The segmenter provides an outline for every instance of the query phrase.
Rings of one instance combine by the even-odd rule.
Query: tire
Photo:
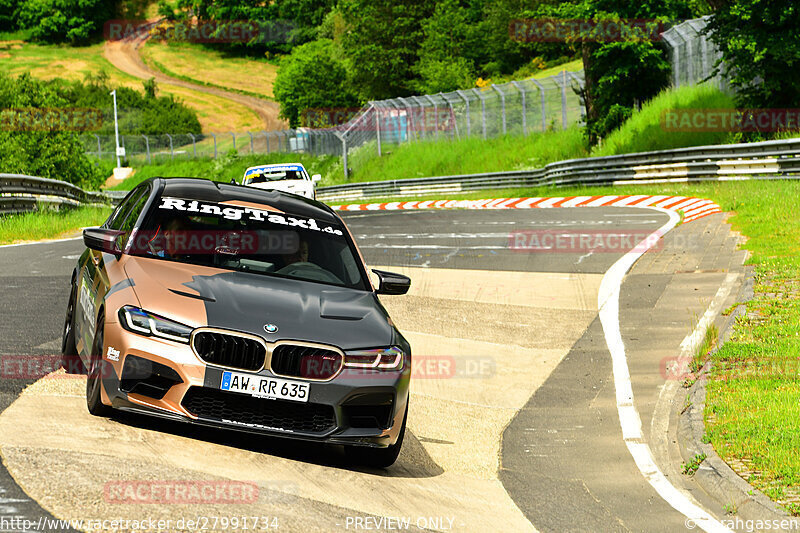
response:
[[[86,394],[87,406],[89,413],[95,416],[106,417],[111,415],[114,409],[103,404],[101,398],[101,394],[103,367],[103,357],[104,319],[100,316],[98,323],[92,348],[90,354],[90,364],[87,370],[87,379]]]
[[[406,429],[406,423],[408,415],[408,404],[407,404],[403,421],[400,432],[396,443],[385,448],[370,448],[358,446],[345,446],[345,456],[350,463],[373,468],[387,468],[395,463],[400,453],[402,446]]]
[[[74,325],[74,316],[76,300],[76,288],[73,283],[71,290],[66,313],[62,337],[62,346],[60,363],[60,367],[65,369],[68,374],[85,374],[86,370],[77,352]]]

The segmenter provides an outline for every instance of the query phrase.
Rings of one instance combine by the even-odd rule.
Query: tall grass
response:
[[[7,244],[51,238],[65,237],[77,233],[79,229],[83,227],[100,225],[107,219],[111,211],[110,207],[84,207],[58,210],[43,209],[37,212],[14,215],[0,216],[0,244]]]
[[[603,156],[646,151],[674,149],[684,147],[727,143],[733,141],[734,136],[729,132],[675,131],[668,131],[663,121],[664,114],[670,110],[697,109],[731,109],[735,107],[732,97],[709,85],[699,85],[666,90],[647,103],[618,129],[611,133],[601,144],[592,151],[592,156]]]
[[[384,155],[379,158],[375,145],[366,145],[351,157],[349,164],[354,170],[351,181],[371,181],[498,171],[537,168],[555,161],[588,155],[584,147],[583,137],[579,128],[575,127],[562,131],[554,131],[524,136],[506,136],[485,140],[479,137],[435,142],[431,141],[414,142],[384,147]]]

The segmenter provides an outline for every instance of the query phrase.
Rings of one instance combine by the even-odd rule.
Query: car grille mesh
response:
[[[253,339],[230,334],[215,332],[203,331],[195,334],[193,340],[193,347],[199,357],[208,363],[228,367],[252,371],[260,370],[264,365],[266,357],[266,350],[263,344]]]
[[[184,397],[182,404],[189,412],[200,418],[218,421],[229,421],[245,424],[255,424],[280,430],[323,435],[336,427],[335,413],[332,406],[317,404],[258,398],[204,387],[191,387]]]
[[[273,349],[270,365],[273,373],[284,376],[299,377],[303,378],[324,380],[332,378],[340,369],[343,363],[341,355],[335,351],[318,347],[287,344],[280,344]]]

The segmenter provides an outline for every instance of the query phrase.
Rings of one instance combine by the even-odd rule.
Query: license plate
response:
[[[276,399],[281,399],[300,402],[307,402],[309,397],[310,385],[306,383],[287,380],[226,371],[223,373],[220,388],[222,390],[246,394],[257,397]]]

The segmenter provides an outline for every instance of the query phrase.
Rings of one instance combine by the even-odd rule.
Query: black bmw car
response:
[[[188,178],[157,178],[144,182],[128,194],[101,228],[84,230],[86,248],[74,272],[63,337],[63,364],[83,367],[88,375],[86,395],[89,412],[103,417],[116,409],[218,427],[343,445],[350,460],[383,468],[395,462],[403,442],[408,408],[411,349],[379,301],[378,294],[405,294],[411,283],[405,276],[375,270],[379,285],[374,288],[353,238],[338,215],[323,203],[291,194]]]

